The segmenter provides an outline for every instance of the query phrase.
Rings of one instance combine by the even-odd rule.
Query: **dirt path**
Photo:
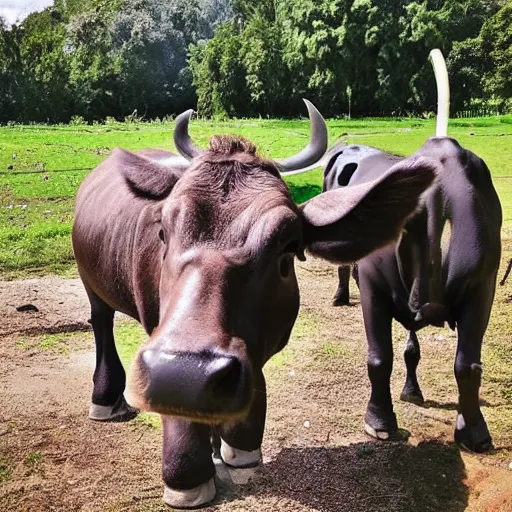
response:
[[[37,334],[42,333],[73,331],[87,329],[88,309],[87,296],[80,279],[64,279],[54,276],[49,276],[41,278],[0,282],[0,318],[4,321],[0,322],[0,337],[20,332]],[[17,307],[25,310],[18,311]]]
[[[369,392],[365,362],[365,342],[359,306],[335,310],[329,305],[335,286],[335,269],[313,260],[299,266],[303,308],[289,347],[268,365],[269,408],[264,448],[264,466],[247,486],[238,486],[222,481],[217,504],[205,510],[222,512],[297,511],[337,512],[342,511],[512,511],[512,469],[508,469],[512,448],[510,404],[488,380],[483,389],[484,411],[495,434],[497,453],[483,457],[462,453],[451,443],[457,395],[452,371],[455,336],[448,330],[426,331],[421,336],[423,358],[420,367],[420,377],[428,407],[418,407],[397,401],[404,375],[398,342],[392,390],[399,422],[404,431],[404,441],[385,443],[370,442],[362,432],[362,419]],[[82,332],[66,337],[62,350],[43,350],[46,333],[88,328],[88,302],[79,281],[51,278],[0,283],[0,313],[4,319],[0,333],[0,511],[168,511],[161,503],[162,484],[160,478],[160,432],[141,418],[126,424],[96,424],[86,419],[94,360],[91,332]],[[17,312],[16,305],[34,304],[40,312]],[[404,332],[396,328],[396,335],[403,341]]]

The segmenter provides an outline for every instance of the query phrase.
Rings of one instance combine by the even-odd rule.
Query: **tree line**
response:
[[[436,94],[434,78],[427,57],[431,48],[440,47],[447,58],[452,89],[452,110],[487,107],[503,112],[512,108],[512,0],[165,0],[55,0],[53,6],[29,16],[21,23],[10,26],[0,19],[0,122],[66,122],[78,115],[89,121],[112,117],[121,119],[134,113],[149,118],[161,117],[193,107],[203,116],[294,116],[303,112],[301,97],[312,99],[326,116],[422,114],[435,110]]]

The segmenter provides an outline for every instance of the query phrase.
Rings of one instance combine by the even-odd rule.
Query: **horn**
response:
[[[189,121],[193,113],[193,109],[189,109],[181,114],[176,118],[173,136],[175,147],[181,155],[189,161],[203,153],[203,150],[197,146],[195,144],[190,137],[188,131],[188,127]]]
[[[295,155],[285,159],[275,160],[279,167],[281,174],[286,175],[291,173],[296,174],[306,171],[315,167],[324,155],[328,146],[328,133],[325,121],[320,113],[312,103],[303,98],[308,110],[311,128],[310,141],[308,145],[301,151]]]
[[[433,67],[437,86],[438,103],[436,127],[436,136],[447,136],[450,102],[449,79],[445,60],[442,53],[439,49],[433,49],[429,55],[429,59]]]

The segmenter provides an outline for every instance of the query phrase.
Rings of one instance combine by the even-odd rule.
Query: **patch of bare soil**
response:
[[[88,299],[80,279],[64,279],[54,276],[47,276],[42,278],[0,282],[0,317],[2,321],[0,325],[0,336],[21,332],[34,334],[56,332],[83,330],[89,328],[88,320]]]
[[[336,287],[336,269],[313,259],[298,267],[302,296],[301,316],[288,348],[267,367],[269,406],[264,447],[264,465],[246,486],[235,486],[227,480],[219,480],[217,502],[206,511],[239,512],[283,511],[287,512],[392,511],[512,511],[512,470],[508,469],[511,437],[507,434],[495,436],[498,453],[482,457],[463,453],[452,443],[457,395],[452,369],[456,337],[448,330],[427,331],[420,335],[423,359],[420,364],[420,382],[428,402],[424,408],[397,401],[405,375],[398,342],[392,390],[402,435],[401,440],[383,443],[369,440],[362,431],[362,421],[370,387],[366,374],[366,343],[357,294],[352,297],[353,308],[333,308],[330,303]],[[64,354],[19,347],[20,332],[56,332],[64,326],[83,325],[89,314],[87,300],[79,280],[45,279],[0,284],[1,312],[7,319],[0,342],[0,510],[12,512],[67,511],[168,511],[161,501],[163,488],[160,478],[160,432],[138,420],[123,424],[98,424],[87,419],[94,359],[92,334],[87,332],[73,338]],[[487,385],[483,386],[484,414],[490,414],[502,433],[500,409],[511,406]],[[40,313],[15,313],[8,308],[30,302],[39,307]],[[397,327],[395,339],[405,341],[405,332]]]

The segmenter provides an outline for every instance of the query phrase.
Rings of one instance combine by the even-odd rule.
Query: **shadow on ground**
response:
[[[436,400],[428,399],[423,403],[419,406],[426,409],[432,408],[441,410],[458,411],[458,404],[455,402],[440,402]],[[489,402],[489,401],[482,399],[479,400],[481,406],[493,408],[494,407],[498,407],[502,404],[497,405]]]
[[[416,446],[400,442],[381,444],[370,442],[335,448],[284,448],[271,463],[266,464],[262,474],[247,491],[262,497],[270,495],[291,500],[321,512],[364,511],[409,512],[414,510],[429,511],[463,511],[467,508],[469,491],[464,482],[467,474],[458,447],[431,441],[425,441]]]

